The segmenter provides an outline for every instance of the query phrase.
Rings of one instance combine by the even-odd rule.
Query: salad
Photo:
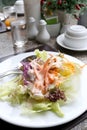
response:
[[[64,54],[60,53],[59,53],[56,55],[51,54],[44,50],[43,51],[39,51],[37,48],[34,52],[35,56],[35,58],[28,61],[22,61],[20,69],[23,73],[20,75],[18,75],[13,79],[12,80],[1,85],[0,86],[0,100],[2,101],[6,101],[8,102],[15,107],[15,106],[20,105],[22,109],[24,114],[33,113],[39,113],[48,111],[52,111],[53,112],[60,117],[63,117],[64,115],[63,111],[62,110],[62,106],[64,106],[72,102],[76,97],[78,93],[77,86],[79,85],[77,85],[80,79],[81,67],[79,64],[73,62],[66,58]]]

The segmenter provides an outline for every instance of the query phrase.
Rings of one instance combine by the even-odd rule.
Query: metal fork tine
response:
[[[14,70],[9,70],[0,74],[0,79],[5,77],[6,76],[13,74],[22,74],[23,72],[21,70],[17,69],[12,69]]]

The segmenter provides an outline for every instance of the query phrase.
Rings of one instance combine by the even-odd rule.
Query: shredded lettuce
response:
[[[34,51],[36,56],[40,58],[44,61],[46,61],[48,57],[48,55],[46,51],[45,50],[41,51],[38,50],[40,49],[37,49]]]
[[[25,105],[21,106],[23,107],[23,113],[28,113],[26,114],[38,112],[41,113],[39,112],[49,111],[49,110],[54,112],[55,113],[60,117],[63,117],[64,115],[64,114],[61,109],[61,105],[65,105],[68,101],[69,104],[73,99],[77,93],[76,94],[75,89],[74,87],[76,87],[78,82],[76,79],[77,76],[76,77],[72,76],[74,77],[67,78],[67,80],[66,80],[59,86],[61,90],[63,90],[65,93],[67,100],[67,102],[65,102],[62,100],[60,100],[55,102],[47,101],[43,101],[45,100],[40,101],[32,99],[31,98],[29,94],[28,89],[24,88],[24,86],[20,85],[19,86],[18,79],[22,80],[21,79],[20,77],[15,77],[17,78],[13,80],[0,86],[0,100],[6,101],[6,100],[10,102],[13,105],[18,105],[16,104],[22,105],[20,104],[25,104]],[[76,86],[75,83],[73,88],[73,86],[72,82],[74,81],[76,80]],[[27,104],[29,103],[29,105],[27,105],[27,108],[26,108],[26,104]]]
[[[32,113],[39,113],[48,111],[52,111],[52,112],[56,113],[56,115],[60,117],[64,117],[64,114],[60,107],[59,103],[57,102],[53,102],[55,103],[45,101],[43,102],[38,102],[40,103],[34,102],[35,103],[31,105],[33,106],[26,104],[28,103],[23,104],[23,114],[26,114],[27,112],[27,116],[28,115]]]
[[[64,114],[60,107],[59,102],[56,102],[52,103],[51,107],[52,111],[56,113],[59,117],[64,117]]]
[[[65,94],[67,99],[65,103],[71,103],[69,102],[74,101],[74,98],[75,100],[78,95],[78,90],[80,90],[80,84],[79,80],[80,82],[80,77],[79,73],[76,74],[66,78],[66,80],[62,83],[61,83],[59,87],[61,91],[62,90],[63,90]]]
[[[37,112],[46,111],[51,109],[51,107],[52,103],[50,102],[41,102],[39,103],[33,104],[32,109]]]

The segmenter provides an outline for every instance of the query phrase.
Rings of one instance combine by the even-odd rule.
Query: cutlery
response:
[[[23,73],[20,69],[20,67],[23,65],[20,63],[25,62],[30,62],[37,57],[34,55],[31,56],[29,56],[20,61],[19,65],[11,70],[9,70],[0,74],[0,79],[5,77],[6,76],[13,74],[22,74]]]

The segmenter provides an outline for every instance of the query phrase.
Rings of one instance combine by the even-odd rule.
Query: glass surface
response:
[[[16,18],[17,20],[17,15],[16,10],[14,6],[6,6],[4,7],[3,8],[3,12],[5,19],[5,23],[7,27],[10,27],[11,26],[11,22],[15,20]]]
[[[26,24],[24,19],[19,19],[21,20],[16,20],[11,22],[11,29],[12,35],[13,45],[16,47],[20,47],[24,46],[27,41],[26,28]]]

